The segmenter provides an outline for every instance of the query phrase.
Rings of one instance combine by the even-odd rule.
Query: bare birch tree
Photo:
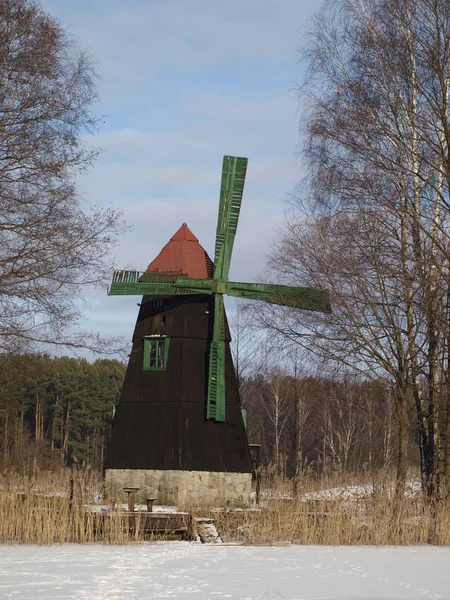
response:
[[[34,342],[38,342],[98,348],[98,338],[69,329],[79,318],[76,300],[83,286],[104,283],[107,264],[106,260],[120,228],[120,214],[109,208],[87,208],[82,205],[75,186],[75,176],[91,165],[98,152],[87,148],[84,137],[95,130],[97,119],[91,114],[91,107],[97,100],[94,63],[88,54],[79,50],[59,24],[41,9],[38,3],[32,0],[0,0],[0,335],[0,349],[16,350]]]
[[[279,369],[273,368],[266,376],[266,384],[261,391],[261,404],[265,411],[269,422],[271,424],[273,440],[273,454],[272,458],[277,474],[281,474],[280,447],[282,438],[287,424],[289,413],[289,378]]]
[[[398,492],[405,483],[409,420],[408,396],[413,397],[420,445],[423,486],[431,498],[450,471],[448,400],[447,386],[449,235],[449,165],[450,3],[446,0],[329,0],[315,20],[306,54],[309,64],[309,75],[301,91],[306,107],[303,121],[306,131],[305,155],[310,172],[300,193],[305,211],[289,218],[274,250],[272,265],[283,279],[327,287],[332,291],[334,315],[313,319],[280,311],[279,329],[323,358],[340,362],[366,376],[384,378],[394,397],[399,426]]]

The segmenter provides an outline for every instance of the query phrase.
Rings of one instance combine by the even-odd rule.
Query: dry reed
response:
[[[329,545],[411,545],[432,544],[444,546],[450,546],[450,502],[440,502],[437,507],[424,505],[418,480],[410,477],[404,497],[400,502],[394,495],[395,486],[393,473],[384,471],[363,479],[360,475],[333,473],[319,479],[306,472],[302,478],[300,494],[297,499],[291,499],[292,481],[263,476],[263,482],[260,509],[245,511],[226,510],[213,512],[217,527],[225,541],[239,541],[251,544],[290,543]]]
[[[290,481],[269,479],[270,488],[263,489],[260,507],[245,510],[211,509],[205,507],[193,512],[202,517],[212,516],[223,540],[253,544],[289,543],[342,545],[359,544],[382,545],[401,545],[424,544],[450,545],[450,504],[442,503],[436,508],[424,506],[416,485],[401,502],[395,501],[392,492],[392,481],[386,472],[361,484],[361,478],[352,477],[339,478],[336,474],[319,480],[306,473],[302,480],[301,495],[295,500],[289,498],[292,486]],[[89,470],[70,472],[67,468],[55,473],[39,473],[30,479],[10,473],[0,478],[0,543],[34,543],[38,544],[103,542],[120,544],[141,541],[144,537],[130,527],[127,513],[115,512],[104,518],[91,508],[101,500],[102,481],[100,475]]]
[[[326,505],[322,503],[287,500],[275,500],[262,510],[213,512],[217,528],[225,541],[238,541],[253,544],[265,544],[285,542],[295,542],[305,544],[346,545],[418,545],[430,543],[446,546],[450,545],[450,507],[446,504],[435,514],[415,503],[406,501],[402,504],[383,498],[373,502],[360,501],[350,506],[348,502],[335,501]]]
[[[24,477],[11,473],[4,475],[0,481],[0,543],[32,543],[41,544],[64,543],[84,543],[102,541],[108,543],[126,543],[130,538],[125,515],[119,513],[108,519],[103,519],[89,507],[95,500],[101,487],[101,481],[98,475],[89,470],[72,473],[66,468],[56,472],[45,472],[31,478]]]

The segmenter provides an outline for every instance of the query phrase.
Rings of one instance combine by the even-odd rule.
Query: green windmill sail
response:
[[[218,219],[216,233],[213,279],[195,279],[171,274],[116,270],[108,295],[149,295],[168,296],[180,294],[210,294],[214,296],[214,318],[213,335],[210,343],[206,418],[220,422],[225,422],[225,355],[224,294],[235,297],[259,300],[275,304],[322,312],[331,311],[328,291],[319,289],[266,284],[232,282],[228,280],[232,253],[239,217],[248,162],[247,158],[224,156],[223,163]]]

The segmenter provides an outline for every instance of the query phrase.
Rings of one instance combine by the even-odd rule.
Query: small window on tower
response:
[[[164,371],[167,365],[168,351],[170,338],[161,336],[148,338],[144,338],[143,361],[143,371]]]

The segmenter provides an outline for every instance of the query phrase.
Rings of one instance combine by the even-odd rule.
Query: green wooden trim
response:
[[[242,417],[243,419],[244,427],[247,431],[247,409],[243,407],[241,407],[241,411]]]
[[[197,293],[206,294],[211,294],[214,281],[210,279],[191,279],[184,276],[176,276],[168,274],[159,274],[136,271],[119,270],[115,270],[113,276],[111,286],[108,291],[108,295],[162,295],[193,294]]]
[[[166,336],[156,336],[144,338],[143,343],[143,371],[165,371],[167,367],[170,338]],[[162,366],[151,366],[150,361],[150,350],[152,343],[156,343],[156,352],[158,353],[159,344],[163,344],[163,362]]]
[[[223,298],[221,294],[215,294],[213,339],[210,345],[209,370],[208,377],[208,385],[207,408],[206,413],[207,419],[213,419],[219,422],[225,422],[225,349],[224,326],[224,313]]]
[[[230,156],[224,156],[223,163],[218,218],[216,233],[215,251],[214,260],[214,278],[217,280],[227,280],[229,272],[232,251],[238,223],[245,181],[248,159],[246,158]]]
[[[226,293],[229,295],[249,299],[253,299],[275,304],[295,307],[300,309],[324,312],[331,312],[330,296],[328,291],[319,289],[302,287],[295,287],[271,284],[242,283],[238,282],[228,282],[226,285]]]

